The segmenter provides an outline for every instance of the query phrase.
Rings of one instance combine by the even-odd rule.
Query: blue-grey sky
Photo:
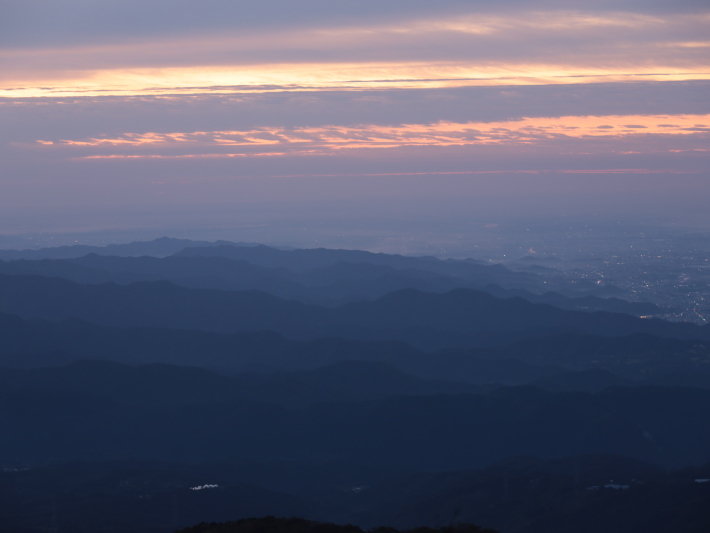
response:
[[[0,234],[34,231],[93,230],[118,225],[125,227],[229,224],[230,209],[237,224],[368,216],[408,218],[474,211],[500,214],[601,213],[609,215],[700,217],[710,196],[710,31],[710,10],[705,2],[602,1],[582,2],[557,1],[271,0],[256,3],[228,0],[4,0],[0,8]]]

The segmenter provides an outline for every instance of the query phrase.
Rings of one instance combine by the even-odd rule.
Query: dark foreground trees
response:
[[[175,533],[364,533],[360,527],[353,525],[341,525],[330,523],[312,521],[300,518],[278,518],[270,516],[261,518],[253,518],[221,523],[204,523],[181,530]],[[435,529],[424,527],[403,531],[388,527],[381,527],[372,530],[368,533],[496,533],[496,531],[465,523],[461,523]]]

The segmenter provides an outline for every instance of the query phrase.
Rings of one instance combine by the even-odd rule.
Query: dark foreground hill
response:
[[[361,508],[371,524],[386,524],[401,528],[417,525],[435,525],[445,520],[466,522],[474,520],[505,533],[562,533],[577,532],[642,533],[705,532],[710,524],[710,484],[702,482],[710,471],[708,466],[671,472],[658,471],[649,465],[615,456],[598,455],[573,457],[552,461],[541,461],[532,457],[517,457],[502,461],[482,470],[416,474],[374,484],[361,498]]]
[[[246,519],[234,522],[220,523],[205,523],[181,530],[176,533],[364,533],[360,527],[352,525],[339,525],[331,523],[322,523],[296,518],[277,518],[271,517]],[[373,529],[371,533],[497,533],[492,530],[471,524],[458,523],[454,525],[437,528],[425,528],[421,527],[403,532],[390,527]]]
[[[286,390],[269,403],[254,400],[253,384],[233,380],[231,389],[218,376],[192,375],[181,370],[166,379],[149,370],[138,373],[117,368],[113,382],[105,377],[93,383],[74,370],[27,376],[7,374],[0,392],[0,424],[4,429],[0,455],[6,462],[32,464],[44,461],[78,459],[97,460],[133,458],[201,461],[217,459],[271,461],[287,458],[299,461],[339,461],[422,470],[433,470],[480,467],[513,455],[530,454],[547,459],[589,453],[613,453],[672,467],[710,462],[710,390],[676,387],[613,387],[597,393],[571,392],[549,392],[530,387],[501,388],[484,394],[432,394],[434,390],[416,390],[417,395],[393,396],[363,401],[346,390],[339,395],[349,401],[335,401],[339,394],[325,388],[319,401],[317,391]],[[63,374],[67,375],[61,387],[46,378]],[[302,405],[306,407],[288,408],[276,403]],[[359,395],[377,397],[382,393],[375,391]],[[286,380],[280,385],[287,389],[295,384]],[[184,390],[184,399],[179,401],[180,385]],[[313,387],[319,379],[304,382]]]
[[[710,465],[667,472],[648,464],[617,456],[597,455],[572,457],[546,462],[529,456],[512,458],[480,470],[400,473],[366,468],[361,465],[329,462],[312,464],[283,461],[269,464],[215,462],[192,465],[159,461],[74,462],[0,470],[0,519],[3,531],[37,533],[54,528],[64,532],[99,531],[133,533],[172,533],[180,527],[192,531],[240,527],[238,520],[244,518],[254,532],[288,527],[290,520],[254,521],[253,516],[294,516],[340,524],[355,524],[361,528],[395,527],[403,530],[427,526],[436,530],[461,522],[479,523],[505,533],[633,532],[654,533],[705,533],[710,522],[710,484],[695,481],[710,478]],[[313,524],[296,519],[308,532]],[[392,533],[391,528],[379,532]]]

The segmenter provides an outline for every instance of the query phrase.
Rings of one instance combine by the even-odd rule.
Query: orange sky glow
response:
[[[320,155],[339,150],[369,148],[393,148],[405,146],[454,146],[500,144],[532,144],[563,138],[581,139],[599,137],[617,137],[647,135],[707,135],[710,131],[710,115],[649,115],[617,116],[572,116],[545,118],[527,118],[518,120],[482,123],[465,123],[441,122],[434,124],[410,124],[388,127],[375,125],[286,128],[261,128],[248,131],[175,132],[169,133],[127,133],[117,137],[97,138],[74,140],[37,140],[37,146],[48,148],[54,146],[97,149],[128,148],[140,149],[141,153],[106,153],[75,156],[79,159],[122,158],[233,157],[237,156]],[[244,152],[226,153],[201,153],[190,150],[209,148],[242,148]],[[296,151],[253,152],[253,147],[291,147]],[[151,149],[177,149],[181,153],[161,154],[143,153]]]
[[[0,61],[4,66],[0,81],[0,97],[138,95],[289,91],[437,88],[501,85],[535,85],[651,81],[710,80],[709,42],[706,32],[710,14],[660,16],[626,12],[533,11],[510,15],[474,14],[452,18],[402,20],[398,23],[291,29],[212,33],[205,35],[171,36],[58,47],[19,47],[0,50]],[[558,40],[566,41],[563,47],[554,43]]]
[[[453,202],[475,200],[483,189],[515,197],[520,179],[540,188],[541,213],[561,182],[569,186],[569,198],[589,184],[605,194],[621,183],[634,203],[636,193],[652,182],[659,184],[658,203],[685,187],[695,187],[692,198],[707,196],[710,149],[710,7],[697,2],[510,0],[377,1],[271,0],[249,3],[224,0],[182,1],[3,0],[0,21],[0,212],[43,213],[50,207],[61,213],[70,206],[116,206],[117,212],[138,202],[154,206],[228,203],[273,205],[301,201],[336,212],[367,205],[383,191],[395,198],[409,193],[401,183],[417,182],[422,200],[436,194]],[[317,216],[318,207],[303,213],[294,207],[294,218]],[[679,199],[673,209],[682,214],[688,209]],[[15,231],[10,221],[0,231]],[[399,181],[396,176],[422,177]]]

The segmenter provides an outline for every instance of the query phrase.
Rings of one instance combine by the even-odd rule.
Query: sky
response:
[[[233,238],[259,238],[286,242],[308,235],[365,231],[391,235],[406,228],[492,222],[520,216],[597,216],[608,220],[632,216],[640,220],[663,217],[710,228],[707,205],[710,195],[710,7],[704,1],[644,1],[310,0],[0,0],[0,234],[187,228],[197,233],[228,227]]]

